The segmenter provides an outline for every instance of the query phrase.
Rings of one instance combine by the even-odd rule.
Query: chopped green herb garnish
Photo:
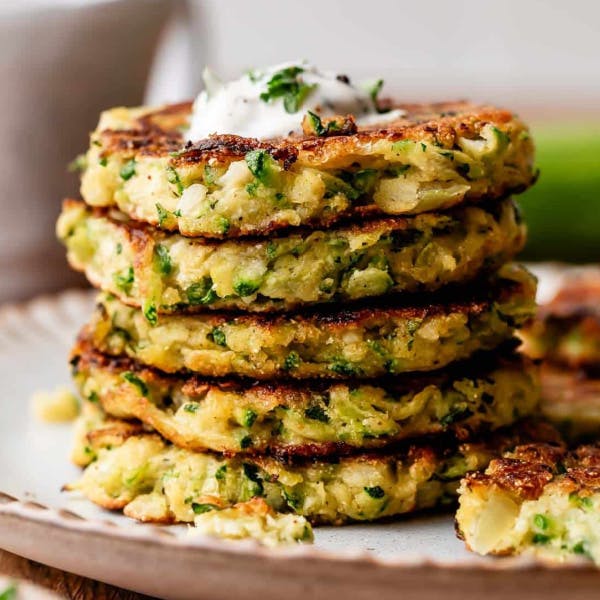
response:
[[[356,172],[353,177],[352,181],[352,185],[356,190],[362,194],[369,192],[372,190],[377,179],[378,172],[374,169],[363,169]]]
[[[108,162],[108,160],[106,156],[103,156],[99,158],[99,162],[100,166],[105,167],[107,166]]]
[[[344,124],[343,122],[335,119],[330,119],[325,126],[319,115],[309,110],[307,112],[307,116],[310,127],[310,130],[306,133],[314,133],[315,135],[320,137],[328,135],[330,133],[339,132],[342,128]]]
[[[269,153],[264,150],[255,150],[248,152],[245,156],[245,160],[250,171],[255,178],[261,183],[266,184],[268,181],[271,172],[273,160]]]
[[[195,402],[189,402],[183,405],[183,409],[185,412],[192,413],[192,414],[197,412],[199,408],[199,403]]]
[[[415,335],[413,334],[417,331],[421,324],[421,321],[417,319],[409,319],[407,322],[407,330],[410,335]]]
[[[392,146],[392,151],[397,153],[406,152],[410,150],[415,146],[415,142],[411,140],[400,140],[393,143]]]
[[[247,71],[247,75],[251,82],[253,83],[257,83],[263,75],[261,71],[253,69],[251,69]]]
[[[287,489],[282,489],[283,494],[286,501],[289,506],[295,510],[297,510],[301,505],[301,499],[298,494],[293,493],[286,490]]]
[[[371,487],[364,487],[364,491],[372,498],[376,499],[380,499],[384,497],[385,493],[383,489],[379,486],[375,486]]]
[[[550,524],[550,523],[549,519],[545,516],[541,514],[536,514],[534,517],[534,526],[539,529],[543,531],[547,530]]]
[[[161,244],[157,244],[154,248],[154,253],[155,263],[158,268],[159,272],[165,275],[169,275],[172,270],[172,265],[170,255],[168,250],[165,246]]]
[[[462,177],[467,178],[469,174],[470,170],[470,166],[468,164],[464,163],[454,165],[456,170]]]
[[[540,545],[546,544],[550,541],[551,537],[547,535],[537,533],[533,535],[532,540],[533,544]]]
[[[198,515],[202,514],[219,509],[217,505],[206,503],[191,503],[191,507],[194,513],[194,514]]]
[[[329,417],[326,412],[324,408],[317,404],[308,407],[305,411],[305,416],[310,419],[319,421],[325,423],[329,422]]]
[[[121,243],[120,242],[116,244],[116,254],[119,255],[122,253],[123,247]]]
[[[131,371],[127,371],[121,374],[123,379],[134,386],[138,389],[142,396],[147,396],[149,391],[146,383],[134,373]]]
[[[245,427],[250,428],[255,422],[258,416],[256,412],[254,410],[250,409],[246,409],[243,416],[242,423]]]
[[[155,206],[157,211],[158,219],[158,224],[161,228],[164,224],[169,218],[171,213],[166,209],[159,203],[156,203]]]
[[[118,289],[122,291],[127,294],[130,292],[134,281],[134,271],[132,265],[124,271],[120,273],[115,273],[113,276],[113,280]]]
[[[384,84],[384,79],[378,79],[368,88],[368,92],[371,99],[375,108],[378,113],[389,112],[386,110],[380,108],[379,103],[378,96]]]
[[[225,465],[221,465],[215,472],[215,478],[216,480],[221,481],[225,480],[227,470],[227,466]]]
[[[267,258],[271,259],[275,258],[277,251],[277,246],[274,242],[270,241],[267,243],[266,252]]]
[[[168,165],[167,169],[167,179],[169,183],[175,185],[178,195],[181,196],[184,190],[184,187],[176,170],[172,167]]]
[[[258,189],[260,185],[259,181],[256,180],[251,182],[246,185],[245,189],[248,195],[252,198],[256,197]]]
[[[243,463],[242,467],[246,478],[255,483],[255,495],[262,495],[264,490],[261,476],[259,475],[259,471],[257,466],[253,464],[249,463]]]
[[[343,376],[355,376],[359,374],[359,369],[353,366],[351,363],[344,359],[337,359],[329,367],[333,372]]]
[[[282,98],[285,110],[289,113],[296,113],[299,109],[310,92],[316,88],[316,84],[307,84],[302,81],[299,75],[304,72],[304,68],[297,66],[291,66],[276,72],[268,82],[266,91],[260,94],[260,99],[265,102],[270,102],[275,99]]]
[[[204,304],[203,305],[212,303],[216,299],[217,295],[213,288],[213,283],[211,278],[207,276],[203,278],[200,282],[193,284],[186,289],[186,294],[189,304],[194,305]]]
[[[510,141],[510,137],[506,133],[495,126],[492,126],[492,130],[494,133],[497,139],[500,146],[504,148],[509,145]]]
[[[286,370],[291,370],[297,368],[300,364],[301,360],[299,354],[295,351],[291,351],[287,356],[284,362],[283,368]]]
[[[143,313],[147,321],[153,326],[157,324],[158,320],[158,316],[156,307],[154,303],[150,302],[144,305]]]
[[[445,416],[440,419],[440,424],[445,427],[450,425],[458,421],[464,420],[473,415],[473,412],[469,408],[455,407],[450,410]]]
[[[226,217],[220,215],[218,216],[217,217],[217,224],[218,232],[223,235],[227,234],[230,228],[230,220]]]
[[[569,499],[572,503],[581,508],[588,509],[593,508],[593,503],[591,498],[587,496],[579,496],[575,491],[569,495]]]
[[[589,545],[584,541],[581,541],[574,545],[572,549],[573,553],[591,558],[591,556],[587,546]]]
[[[121,178],[126,181],[136,174],[136,163],[135,159],[131,159],[122,166],[119,173]]]
[[[246,449],[252,446],[253,442],[251,436],[247,435],[240,440],[240,445],[241,449]]]
[[[323,136],[327,134],[328,128],[324,126],[320,117],[316,114],[309,110],[307,112],[308,118],[312,128],[317,136]]]
[[[397,165],[392,165],[388,167],[385,171],[386,175],[390,175],[394,177],[398,177],[405,174],[410,169],[411,165],[407,164],[401,164]]]
[[[208,166],[210,165],[205,165],[203,171],[203,179],[205,184],[210,186],[215,185],[216,181],[217,172],[215,168]]]
[[[225,347],[227,346],[226,335],[222,328],[215,326],[208,335],[209,339],[219,346]]]
[[[249,296],[253,294],[259,289],[262,282],[261,281],[251,280],[241,278],[234,281],[233,286],[234,291],[241,297],[245,297]]]

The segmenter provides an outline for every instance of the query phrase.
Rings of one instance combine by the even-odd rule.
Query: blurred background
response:
[[[4,217],[0,223],[0,302],[83,283],[66,266],[63,250],[54,239],[54,223],[63,197],[78,195],[77,177],[67,172],[67,164],[82,151],[102,109],[118,105],[155,104],[193,98],[201,88],[201,71],[207,64],[225,78],[233,78],[249,68],[296,59],[307,59],[321,67],[347,73],[355,79],[385,78],[384,92],[407,102],[465,98],[510,107],[531,124],[538,147],[540,180],[537,186],[519,198],[531,231],[525,259],[600,262],[600,3],[594,0],[489,0],[422,0],[418,3],[399,0],[308,0],[296,3],[269,0],[1,0],[0,5],[0,152],[0,205]]]

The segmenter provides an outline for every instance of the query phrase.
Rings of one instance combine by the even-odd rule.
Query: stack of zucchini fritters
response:
[[[532,143],[525,126],[507,111],[460,103],[404,107],[407,116],[384,125],[356,128],[351,117],[331,128],[317,121],[304,135],[263,142],[224,134],[186,145],[184,132],[192,110],[188,104],[157,109],[117,109],[105,112],[92,136],[82,180],[83,202],[66,200],[57,228],[72,264],[103,292],[72,353],[73,374],[84,401],[75,460],[87,469],[75,487],[96,503],[145,521],[180,522],[259,496],[276,510],[294,512],[318,524],[378,519],[454,501],[459,478],[520,441],[521,430],[512,426],[535,409],[538,393],[533,365],[514,351],[513,334],[534,313],[535,279],[512,260],[524,243],[524,229],[510,194],[525,190],[534,180]]]

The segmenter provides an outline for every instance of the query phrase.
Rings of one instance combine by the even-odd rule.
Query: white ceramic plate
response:
[[[567,588],[572,598],[584,590],[597,591],[600,577],[593,569],[549,570],[530,561],[510,559],[483,559],[468,553],[454,535],[452,515],[433,515],[409,518],[392,523],[317,529],[315,545],[267,550],[250,541],[237,543],[189,535],[187,527],[142,525],[117,514],[104,511],[74,495],[61,492],[61,486],[77,477],[79,471],[67,461],[71,442],[71,425],[53,425],[38,422],[29,415],[29,399],[36,389],[52,389],[69,381],[66,355],[79,327],[88,318],[94,298],[85,292],[67,292],[58,296],[40,298],[24,305],[0,308],[0,416],[0,547],[55,567],[151,595],[169,598],[292,600],[345,594],[349,599],[420,598],[463,598],[480,596],[483,591],[491,598],[504,598],[518,589],[520,597],[537,597],[542,588],[546,598],[558,597]]]

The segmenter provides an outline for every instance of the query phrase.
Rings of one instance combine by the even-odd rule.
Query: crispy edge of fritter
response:
[[[310,407],[315,398],[338,387],[374,386],[382,388],[389,394],[398,396],[414,391],[418,392],[430,386],[443,387],[460,378],[482,378],[498,369],[520,369],[534,374],[534,363],[521,354],[512,352],[512,342],[493,352],[480,352],[470,359],[453,364],[448,367],[419,375],[407,374],[401,376],[381,378],[375,381],[351,380],[347,381],[307,380],[300,381],[284,380],[276,382],[252,380],[234,377],[214,378],[183,374],[166,374],[157,369],[142,365],[129,358],[112,357],[96,350],[83,333],[71,352],[70,360],[74,371],[84,373],[103,371],[115,376],[127,372],[132,373],[147,386],[170,385],[181,386],[182,394],[192,397],[204,396],[212,389],[216,391],[241,393],[251,391],[254,401],[265,404],[267,408],[275,405],[294,407]],[[318,457],[347,455],[358,450],[356,446],[340,441],[336,442],[309,442],[302,444],[271,443],[268,453],[286,460],[299,457]],[[138,395],[129,399],[105,397],[101,393],[98,399],[102,408],[111,413],[111,402],[121,401],[133,411],[138,412],[138,416],[147,426],[152,426],[151,414],[153,406],[151,401]],[[429,434],[446,434],[450,432],[458,439],[467,440],[472,434],[473,428],[466,418],[450,425],[442,432],[432,430]],[[369,444],[368,448],[375,449],[399,441],[382,439]],[[186,448],[190,445],[173,431],[173,437],[167,436],[174,444]],[[265,449],[247,450],[243,454],[255,454]]]
[[[279,231],[268,239],[273,241],[284,240],[290,237],[307,237],[317,232],[334,233],[341,235],[356,236],[379,231],[386,233],[416,230],[426,227],[435,228],[434,220],[460,214],[469,205],[458,205],[447,211],[426,212],[415,215],[384,216],[380,215],[366,219],[354,218],[343,222],[333,229],[320,227],[315,229],[308,226]],[[126,233],[132,244],[138,245],[142,248],[151,242],[159,242],[169,237],[180,237],[192,244],[215,248],[225,243],[231,242],[244,246],[266,241],[264,234],[250,235],[224,240],[209,238],[189,238],[177,232],[158,229],[150,224],[129,219],[115,218],[113,208],[95,207],[88,206],[81,200],[66,197],[62,203],[62,211],[67,212],[71,210],[84,209],[88,218],[103,218]],[[494,213],[498,206],[496,201],[478,204],[478,208],[488,213]],[[502,203],[502,207],[510,205],[514,211],[518,211],[514,200],[506,197]]]
[[[266,333],[274,332],[278,327],[292,325],[315,327],[336,334],[342,333],[350,328],[369,328],[382,323],[388,324],[393,320],[397,321],[418,319],[453,314],[460,314],[475,317],[494,310],[496,306],[520,297],[525,301],[535,302],[535,278],[523,267],[518,266],[524,276],[519,281],[501,275],[474,281],[467,290],[462,286],[450,285],[435,294],[415,294],[408,299],[404,297],[378,298],[354,302],[351,307],[346,304],[340,309],[327,305],[318,308],[306,307],[293,312],[281,313],[232,313],[221,309],[194,316],[184,313],[180,315],[162,315],[165,320],[173,317],[194,318],[202,317],[207,326],[218,327],[227,323],[247,327],[252,330],[259,328]],[[106,311],[102,294],[98,297],[97,310]],[[119,299],[115,300],[128,308],[133,308]]]
[[[299,135],[265,141],[233,135],[215,135],[195,143],[186,143],[180,129],[191,113],[191,102],[154,109],[149,109],[140,116],[132,119],[130,129],[99,129],[97,133],[102,141],[103,154],[121,153],[130,158],[136,155],[149,156],[166,156],[176,153],[172,158],[173,166],[180,167],[196,164],[205,164],[214,159],[225,164],[244,157],[249,151],[261,149],[269,153],[287,169],[297,161],[317,167],[341,156],[354,154],[359,149],[380,140],[398,141],[408,139],[420,142],[434,142],[448,148],[453,146],[456,136],[475,138],[487,123],[503,124],[517,120],[512,112],[487,105],[478,105],[467,102],[443,102],[431,104],[399,104],[393,107],[407,111],[406,116],[390,122],[376,123],[367,127],[359,127],[356,133],[326,137]]]
[[[464,485],[469,489],[480,487],[500,489],[521,501],[538,500],[549,486],[557,487],[561,493],[568,494],[575,493],[584,496],[600,491],[600,442],[582,445],[570,451],[563,439],[559,438],[542,443],[533,443],[515,446],[514,450],[508,452],[501,458],[493,460],[485,471],[470,473],[464,479]]]
[[[385,449],[361,452],[346,456],[331,456],[326,459],[302,457],[298,460],[291,462],[281,457],[273,457],[264,455],[245,457],[245,461],[250,462],[267,471],[278,466],[299,469],[313,466],[342,463],[371,464],[388,463],[393,460],[403,464],[408,468],[433,472],[439,464],[459,454],[484,453],[496,456],[503,454],[506,450],[527,442],[531,445],[551,443],[560,438],[557,432],[551,425],[544,422],[528,419],[513,426],[464,441],[459,441],[453,436],[430,436],[386,447]],[[124,441],[130,438],[140,437],[149,438],[162,445],[163,450],[172,446],[155,433],[144,431],[135,424],[123,421],[111,420],[108,427],[104,425],[88,433],[88,439],[95,440],[101,444],[109,444],[116,440]],[[98,503],[103,507],[110,510],[122,510],[130,500],[115,500]],[[69,491],[77,487],[72,485],[65,485],[62,490]],[[223,457],[227,460],[240,460],[235,457]]]

